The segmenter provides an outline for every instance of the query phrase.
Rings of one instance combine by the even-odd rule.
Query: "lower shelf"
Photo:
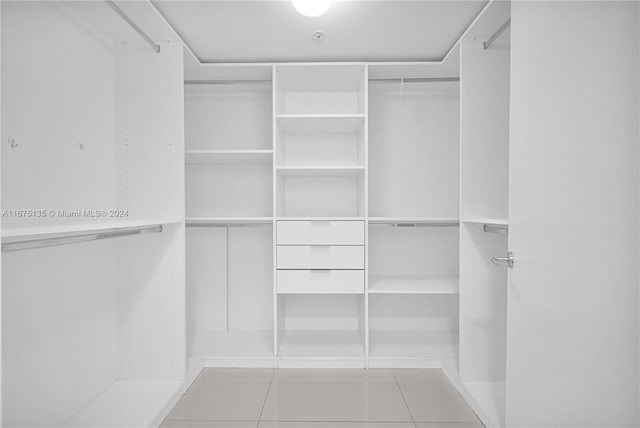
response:
[[[158,382],[148,381],[116,381],[111,387],[77,414],[68,424],[68,426],[77,427],[107,426],[112,427],[138,427],[157,426],[168,410],[178,399],[182,392],[183,382],[179,381]]]
[[[417,277],[407,277],[371,276],[369,282],[369,294],[458,294],[459,286],[459,282],[457,278],[439,278]]]
[[[370,333],[370,359],[380,358],[387,359],[432,359],[436,360],[448,358],[457,358],[458,352],[458,332],[453,330],[433,331],[409,331],[387,330],[372,330]]]
[[[487,426],[500,427],[505,427],[505,382],[462,382],[462,392],[463,396],[480,418]]]
[[[357,365],[364,364],[365,354],[363,341],[361,333],[357,330],[286,330],[282,339],[278,355],[280,361],[289,359],[294,360],[314,360],[318,361],[327,360],[342,361],[349,360],[353,360]]]
[[[190,331],[188,337],[189,342],[188,346],[189,358],[214,359],[274,359],[273,342],[273,330],[235,330],[231,331],[217,330],[208,331]]]

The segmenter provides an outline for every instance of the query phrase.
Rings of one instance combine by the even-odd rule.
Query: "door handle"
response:
[[[515,262],[515,258],[512,252],[508,252],[506,257],[493,257],[491,258],[491,262],[495,265],[499,265],[502,263],[506,263],[509,268],[513,267]]]

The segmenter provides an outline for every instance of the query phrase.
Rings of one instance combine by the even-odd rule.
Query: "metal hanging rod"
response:
[[[432,77],[430,78],[391,78],[369,79],[368,83],[371,84],[399,83],[399,84],[410,83],[425,83],[448,82],[460,82],[460,77]],[[271,85],[273,80],[263,79],[253,79],[249,80],[185,80],[184,85],[221,85],[266,84]]]
[[[506,234],[504,235],[508,234],[508,226],[504,225],[500,225],[484,224],[483,227],[483,231],[489,233]]]
[[[449,82],[459,82],[461,78],[457,77],[432,77],[428,78],[387,78],[373,79],[369,79],[369,84],[375,84],[398,83],[402,84],[407,83],[426,83]]]
[[[500,35],[510,27],[510,21],[511,23],[510,17],[487,41],[483,42],[483,49],[486,50],[491,46]]]
[[[134,228],[127,228],[82,234],[78,234],[63,236],[9,242],[2,244],[2,252],[7,252],[66,245],[112,238],[119,237],[152,233],[158,233],[163,231],[163,225],[155,225],[153,226]]]
[[[186,227],[205,228],[218,228],[241,227],[253,227],[268,226],[272,226],[272,223],[229,223],[209,222],[205,223],[201,222],[186,222]]]
[[[427,227],[459,227],[459,223],[443,222],[431,222],[427,223],[370,223],[371,226],[380,226],[400,228],[404,228]]]
[[[152,40],[130,17],[111,0],[104,0],[106,4],[110,7],[126,22],[144,39],[146,43],[153,48],[155,52],[159,53],[161,49],[159,45]]]
[[[225,85],[262,84],[266,84],[271,85],[273,80],[250,79],[252,80],[185,80],[184,83],[186,85]]]

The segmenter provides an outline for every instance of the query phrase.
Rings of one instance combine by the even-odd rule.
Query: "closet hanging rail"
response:
[[[510,26],[510,19],[508,19],[496,32],[496,33],[483,43],[483,49],[486,50],[490,47],[501,34]]]
[[[241,227],[250,227],[271,226],[273,223],[260,223],[256,222],[238,223],[231,223],[209,222],[186,222],[186,227],[205,228],[218,228]]]
[[[151,226],[131,228],[113,229],[98,232],[94,232],[83,234],[75,234],[64,236],[15,241],[2,243],[2,252],[7,252],[66,245],[119,237],[152,233],[158,233],[163,231],[163,225],[155,225]]]
[[[142,37],[148,45],[153,48],[155,52],[159,53],[161,49],[159,45],[152,40],[130,17],[111,0],[104,0],[106,4],[110,7]]]
[[[508,226],[504,225],[500,225],[484,224],[483,227],[483,231],[487,233],[508,234]]]
[[[376,84],[397,83],[401,84],[406,83],[426,83],[449,82],[460,82],[460,77],[430,77],[428,78],[389,78],[369,79],[369,84]],[[272,80],[251,79],[253,80],[185,80],[184,85],[226,85],[259,84],[272,84]]]
[[[457,77],[430,77],[428,78],[389,78],[369,79],[369,84],[375,84],[398,83],[402,84],[407,83],[427,83],[450,82],[459,82],[461,78]]]
[[[272,84],[272,80],[250,79],[245,80],[185,80],[184,83],[186,85],[227,85],[260,84]]]
[[[459,223],[455,222],[436,222],[414,223],[384,223],[376,222],[374,223],[370,222],[369,224],[372,226],[382,226],[400,228],[430,227],[459,227]]]

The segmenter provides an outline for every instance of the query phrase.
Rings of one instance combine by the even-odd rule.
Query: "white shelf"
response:
[[[485,425],[492,426],[497,428],[505,426],[505,382],[462,382],[462,395],[472,408],[478,415]]]
[[[356,330],[286,330],[280,346],[278,357],[281,359],[365,359],[364,346],[362,340],[361,333]]]
[[[29,224],[24,222],[12,224],[6,222],[2,224],[2,239],[3,243],[13,242],[26,238],[33,239],[47,237],[54,237],[62,235],[69,235],[104,232],[117,232],[151,226],[175,224],[181,223],[181,220],[173,219],[151,219],[147,220],[127,220],[105,221],[98,220],[94,221],[70,222],[42,222]]]
[[[441,224],[446,225],[457,226],[460,222],[458,218],[446,217],[439,218],[421,217],[369,217],[368,219],[370,224],[415,224],[428,225],[432,224],[437,225]]]
[[[364,221],[365,219],[364,217],[360,217],[356,216],[352,217],[315,217],[293,216],[278,216],[275,221]]]
[[[236,224],[240,225],[245,224],[270,224],[274,221],[272,217],[188,217],[186,220],[187,226],[208,225],[219,225]]]
[[[379,276],[374,276],[369,279],[369,294],[429,294],[454,295],[459,293],[459,280],[456,278],[438,278],[416,277],[401,277]]]
[[[77,414],[67,425],[73,427],[107,427],[141,427],[154,426],[161,422],[161,418],[171,405],[172,406],[182,392],[183,381],[127,381],[119,380]]]
[[[331,134],[346,133],[359,133],[364,129],[365,114],[303,114],[301,115],[281,114],[276,116],[277,122],[281,130],[290,133],[302,133],[306,134],[317,133],[327,133]]]
[[[273,150],[190,150],[185,152],[185,162],[188,164],[214,164],[218,163],[227,164],[268,164],[272,162]]]
[[[430,359],[457,358],[458,352],[458,332],[453,330],[431,331],[417,330],[419,331],[395,330],[370,330],[370,358],[375,359],[404,359],[413,358]]]
[[[468,223],[481,224],[502,225],[506,225],[507,227],[509,223],[507,219],[487,218],[463,217],[462,222]]]
[[[273,359],[275,355],[273,348],[273,344],[274,338],[272,330],[235,330],[231,331],[217,330],[210,330],[206,331],[189,331],[189,358],[214,359]]]
[[[289,176],[356,176],[364,173],[365,167],[363,166],[279,166],[275,168],[278,174]]]

